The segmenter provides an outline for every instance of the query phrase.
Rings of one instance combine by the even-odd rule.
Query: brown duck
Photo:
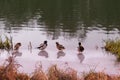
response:
[[[13,49],[18,51],[21,45],[21,43],[16,43],[14,47],[15,48]]]
[[[58,50],[62,50],[66,48],[65,47],[57,42],[56,41],[56,46]]]

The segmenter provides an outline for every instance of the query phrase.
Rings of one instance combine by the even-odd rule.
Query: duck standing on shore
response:
[[[48,46],[47,41],[43,41],[45,42],[41,43],[39,47],[37,47],[37,49],[44,50],[47,46],[47,44]]]
[[[65,47],[57,42],[56,41],[56,46],[58,50],[62,50],[66,48]]]
[[[78,52],[83,52],[84,51],[84,47],[80,44],[82,43],[80,42],[77,44],[79,45],[78,48]]]

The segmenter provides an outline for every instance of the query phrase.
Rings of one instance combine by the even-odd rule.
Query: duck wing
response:
[[[42,43],[41,43],[39,47],[36,47],[39,49],[45,45]]]
[[[47,46],[47,44],[42,43],[42,45],[41,43],[39,47],[36,47],[41,50],[44,50]]]
[[[62,45],[60,45],[60,48],[64,49],[66,48]]]

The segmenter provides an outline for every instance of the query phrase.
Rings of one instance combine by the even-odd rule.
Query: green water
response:
[[[99,35],[101,33],[105,36],[107,35],[108,36],[112,34],[116,34],[119,35],[120,27],[120,4],[119,6],[120,1],[118,0],[115,1],[111,0],[108,1],[104,0],[0,0],[0,26],[1,34],[6,33],[10,33],[12,34],[21,32],[22,34],[22,31],[31,31],[35,32],[37,31],[42,32],[38,35],[42,35],[41,33],[46,34],[43,36],[47,36],[50,39],[55,40],[62,36],[63,37],[68,39],[72,38],[76,38],[79,40],[85,40],[88,36],[89,32],[96,31],[101,31],[101,30],[103,31],[99,33],[94,33]]]

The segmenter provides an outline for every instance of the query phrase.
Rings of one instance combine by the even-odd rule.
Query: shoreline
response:
[[[104,72],[107,74],[111,75],[115,75],[120,74],[118,70],[120,65],[118,64],[116,68],[115,64],[115,60],[116,60],[115,56],[107,54],[105,54],[101,51],[100,50],[96,51],[92,51],[86,50],[83,55],[84,55],[84,57],[83,61],[80,64],[80,58],[83,58],[83,57],[78,57],[76,52],[74,51],[64,51],[65,53],[64,57],[63,55],[58,58],[57,59],[57,54],[54,54],[58,52],[56,51],[49,51],[47,50],[49,56],[47,57],[46,57],[42,55],[38,55],[39,53],[39,51],[35,49],[34,49],[32,53],[28,53],[30,52],[27,50],[21,50],[22,54],[17,56],[15,59],[18,63],[19,64],[23,66],[18,69],[21,73],[22,72],[30,74],[34,71],[36,65],[36,63],[38,67],[39,64],[38,63],[42,62],[41,63],[44,71],[46,72],[48,68],[52,65],[59,65],[57,66],[64,69],[66,67],[70,67],[74,69],[79,73],[77,74],[80,74],[84,72],[88,72],[92,70],[99,72],[103,71]],[[4,59],[8,58],[6,57],[7,53],[4,52],[5,54],[2,53],[0,56],[1,57],[0,59],[3,60],[2,62],[4,62]],[[0,64],[1,65],[3,63],[0,63]]]

